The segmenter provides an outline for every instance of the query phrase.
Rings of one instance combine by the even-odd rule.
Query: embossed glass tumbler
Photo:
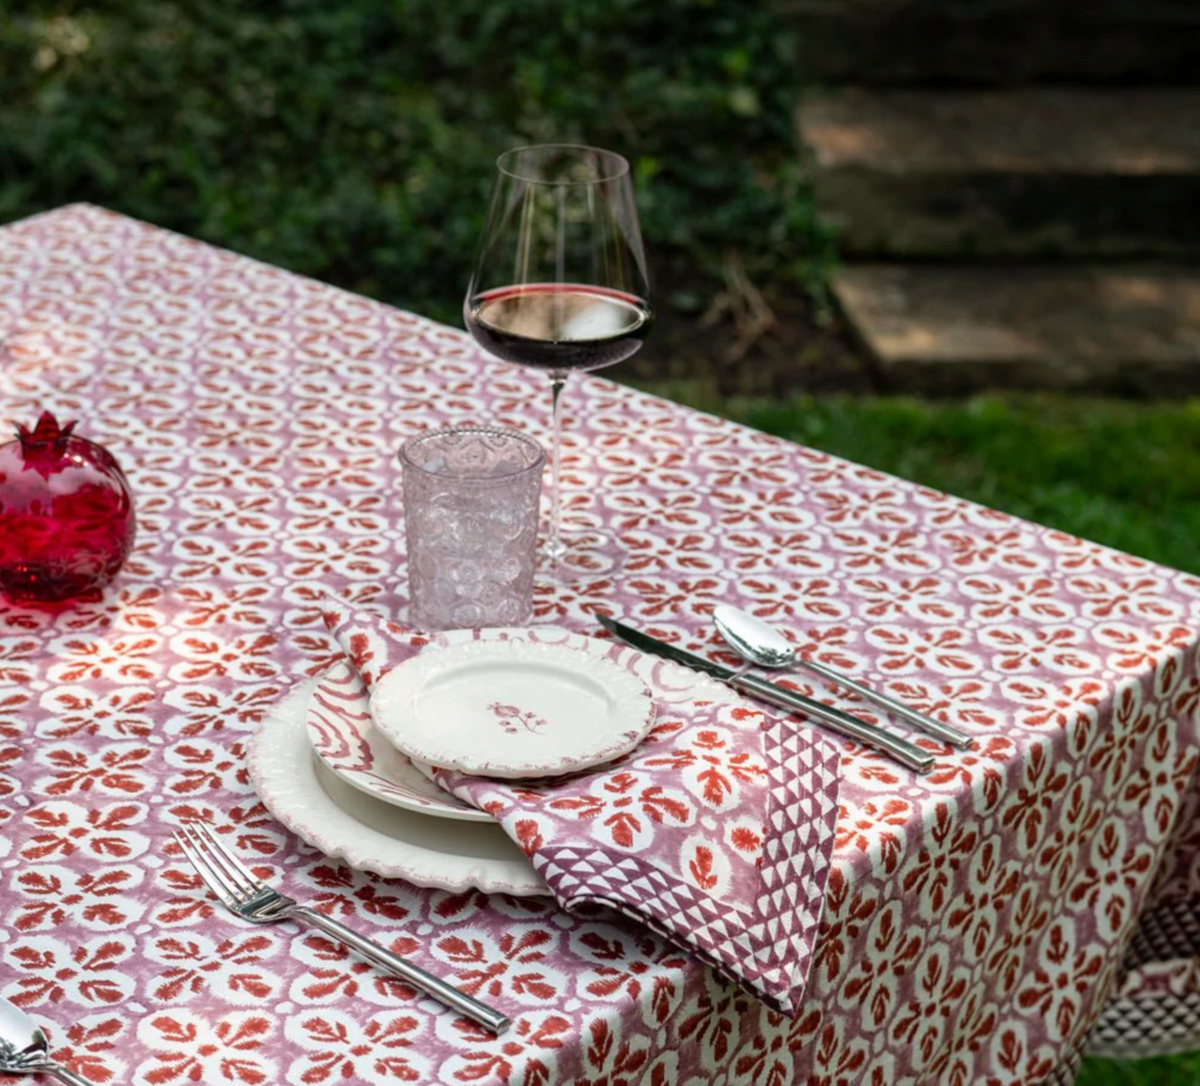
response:
[[[400,450],[409,575],[410,623],[427,630],[526,624],[531,616],[540,491],[545,452],[539,443],[517,432],[485,428],[462,428],[428,432],[407,442]]]

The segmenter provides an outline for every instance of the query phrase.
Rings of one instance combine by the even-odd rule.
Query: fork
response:
[[[389,950],[349,929],[337,921],[277,891],[253,874],[203,821],[184,822],[173,836],[188,860],[206,885],[228,909],[240,918],[256,924],[269,924],[290,919],[306,921],[405,981],[412,986],[466,1016],[498,1036],[511,1024],[509,1018],[437,977],[409,963]]]

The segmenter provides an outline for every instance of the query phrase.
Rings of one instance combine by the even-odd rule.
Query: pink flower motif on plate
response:
[[[498,718],[505,732],[517,735],[522,728],[527,732],[539,734],[538,729],[548,726],[548,721],[530,711],[523,710],[517,706],[492,702],[487,708]]]

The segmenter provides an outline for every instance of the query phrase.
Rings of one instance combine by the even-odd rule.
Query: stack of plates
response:
[[[249,770],[255,789],[272,814],[307,843],[355,868],[455,891],[471,888],[521,895],[547,894],[547,888],[524,855],[490,816],[443,790],[428,776],[431,764],[491,777],[526,778],[574,772],[614,759],[636,747],[652,727],[656,705],[698,696],[728,702],[737,696],[702,675],[625,647],[552,627],[445,632],[417,656],[382,677],[370,697],[349,663],[338,665],[320,679],[301,685],[264,720],[250,747]]]

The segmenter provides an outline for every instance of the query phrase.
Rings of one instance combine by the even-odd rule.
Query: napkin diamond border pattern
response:
[[[770,1007],[790,1016],[798,1011],[808,976],[814,939],[824,905],[824,887],[836,825],[840,756],[832,746],[808,730],[770,716],[763,734],[770,783],[760,888],[751,924],[733,922],[731,905],[716,900],[672,874],[637,857],[600,846],[543,846],[530,859],[567,910],[578,902],[603,900],[616,910],[686,946],[721,973],[750,986]]]

